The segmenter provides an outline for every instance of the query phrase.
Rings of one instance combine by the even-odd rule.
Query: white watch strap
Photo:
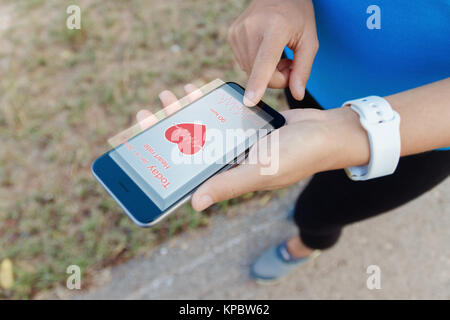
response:
[[[361,124],[367,132],[370,145],[370,161],[368,165],[347,168],[346,171],[349,177],[354,180],[367,180],[391,174],[395,171],[399,160],[401,147],[400,140],[400,132],[399,128],[400,122],[400,117],[398,113],[394,111],[388,102],[383,98],[376,96],[370,96],[365,98],[348,101],[342,106],[349,106],[359,114]]]

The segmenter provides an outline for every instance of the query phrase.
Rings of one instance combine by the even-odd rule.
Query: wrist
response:
[[[326,140],[326,147],[329,151],[325,170],[329,170],[340,169],[353,166],[358,166],[368,164],[370,160],[370,145],[367,133],[360,123],[359,115],[348,106],[324,111],[325,115],[324,119]]]

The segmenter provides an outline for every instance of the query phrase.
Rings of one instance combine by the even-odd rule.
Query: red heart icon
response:
[[[205,143],[206,135],[206,126],[202,124],[188,123],[182,123],[169,127],[165,132],[165,136],[167,140],[173,143],[176,143],[180,151],[181,152],[188,155],[191,155],[196,153],[202,149]]]

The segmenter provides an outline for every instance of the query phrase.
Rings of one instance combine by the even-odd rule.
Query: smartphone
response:
[[[227,82],[121,144],[95,160],[91,168],[94,176],[121,207],[134,223],[141,227],[149,227],[154,225],[190,199],[193,192],[210,177],[235,165],[244,159],[250,147],[260,138],[285,124],[284,117],[261,100],[255,107],[246,107],[243,103],[244,88],[234,82]]]

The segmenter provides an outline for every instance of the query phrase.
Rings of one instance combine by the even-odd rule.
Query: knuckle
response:
[[[313,48],[316,53],[317,53],[317,52],[319,48],[319,42],[317,38],[316,38],[313,43]]]
[[[259,30],[258,23],[253,20],[255,19],[248,18],[243,21],[242,24],[243,31],[249,34],[251,34],[255,28]]]
[[[230,199],[235,198],[240,195],[237,189],[233,186],[229,186],[229,187],[226,194],[225,198],[228,199]]]
[[[286,24],[286,18],[284,14],[284,13],[281,12],[276,10],[271,15],[270,19],[269,19],[264,22],[268,23],[269,26],[273,28],[283,28]]]

